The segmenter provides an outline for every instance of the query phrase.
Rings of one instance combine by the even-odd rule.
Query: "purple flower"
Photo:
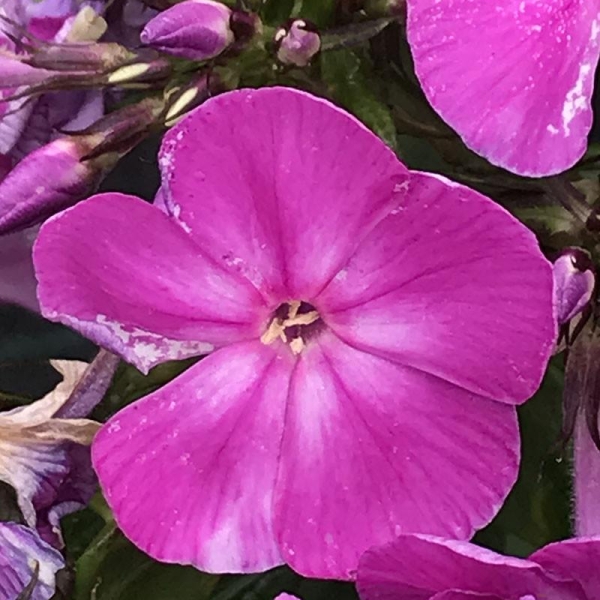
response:
[[[275,598],[275,600],[299,600],[297,597],[287,593],[282,593]]]
[[[578,248],[567,248],[554,263],[553,267],[554,281],[554,293],[558,324],[565,323],[581,312],[588,304],[591,299],[595,285],[595,275],[590,254],[585,250]]]
[[[20,230],[40,222],[45,218],[73,204],[96,189],[102,170],[96,167],[94,161],[83,161],[83,156],[91,149],[76,138],[56,140],[34,151],[18,164],[0,183],[0,234]]]
[[[361,559],[358,571],[357,585],[361,600],[577,600],[600,600],[600,572],[597,567],[600,560],[600,538],[578,538],[548,545],[525,559],[504,556],[467,542],[450,540],[425,535],[403,535],[393,542],[366,552]]]
[[[555,340],[551,269],[532,234],[504,210],[479,193],[435,175],[408,171],[381,140],[348,114],[324,100],[285,87],[235,91],[215,97],[193,111],[166,135],[160,155],[164,211],[131,196],[113,193],[93,197],[45,222],[34,249],[40,303],[46,317],[70,325],[145,371],[163,361],[214,352],[161,389],[116,414],[98,434],[91,453],[107,499],[123,532],[138,546],[161,561],[193,564],[210,572],[263,570],[285,562],[304,575],[348,579],[365,549],[407,530],[466,538],[495,515],[517,477],[519,440],[515,407],[537,389]]]
[[[304,67],[308,65],[312,59],[319,51],[321,46],[321,42],[319,34],[315,27],[306,21],[301,19],[297,19],[292,21],[289,25],[278,30],[275,36],[275,42],[277,46],[277,58],[283,64]]]
[[[432,106],[449,125],[456,130],[468,147],[495,164],[522,175],[543,176],[561,172],[571,166],[584,154],[592,121],[591,99],[595,71],[600,52],[600,22],[596,0],[553,1],[539,0],[407,0],[408,13],[407,30],[417,75]]]
[[[157,119],[162,119],[165,106],[161,98],[150,97],[121,108],[98,120],[90,128],[71,136],[64,136],[32,152],[14,167],[0,183],[0,235],[21,230],[40,223],[48,217],[93,193],[106,173],[110,171],[119,158],[137,144]],[[198,80],[195,91],[196,95],[188,98],[189,102],[201,97],[206,88]]]
[[[36,581],[31,595],[26,596],[32,600],[48,600],[54,595],[55,587],[55,573],[65,566],[61,554],[39,538],[35,532],[28,528],[14,523],[0,522],[0,593],[3,600],[17,600],[24,589],[29,585],[32,580]]]
[[[84,419],[62,419],[55,416],[68,399],[88,365],[77,361],[52,361],[53,365],[65,378],[51,393],[30,405],[0,413],[0,479],[16,490],[18,503],[25,520],[30,527],[37,527],[44,539],[57,546],[62,545],[58,520],[60,516],[81,508],[90,498],[95,486],[95,482],[89,459],[89,451],[82,446],[89,445],[98,427],[97,423]]]
[[[142,43],[172,55],[191,60],[203,61],[215,57],[226,49],[234,40],[234,36],[230,26],[232,11],[221,3],[210,0],[187,0],[161,12],[146,25],[140,36]]]
[[[12,97],[17,90],[13,87],[6,87],[7,80],[19,85],[36,82],[47,77],[49,72],[42,69],[35,69],[8,56],[0,56],[0,72],[4,73],[4,86],[0,88],[0,157],[9,158],[13,164],[32,151],[49,142],[59,130],[70,131],[87,127],[103,114],[104,108],[101,92],[79,91],[44,94],[39,99],[24,98],[2,101]],[[103,32],[90,24],[87,12],[100,3],[54,0],[47,0],[39,3],[17,2],[8,10],[3,7],[0,11],[0,16],[5,15],[32,34],[45,41],[81,41],[92,35],[99,35]],[[11,25],[0,20],[0,49],[15,53],[20,51],[9,35],[19,32],[10,31]],[[6,73],[11,73],[11,78],[6,77]]]

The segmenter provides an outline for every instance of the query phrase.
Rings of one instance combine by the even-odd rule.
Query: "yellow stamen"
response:
[[[307,313],[299,314],[299,310],[301,306],[301,301],[288,301],[288,316],[284,319],[277,317],[273,318],[267,329],[260,339],[265,345],[270,345],[278,339],[281,339],[284,343],[288,342],[285,331],[290,327],[310,325],[320,319],[319,313],[313,310]],[[289,345],[292,352],[297,355],[304,349],[305,345],[303,338],[300,335],[290,340]]]

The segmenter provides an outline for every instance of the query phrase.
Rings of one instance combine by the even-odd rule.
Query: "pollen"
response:
[[[273,343],[278,339],[289,345],[292,352],[297,355],[301,353],[305,346],[305,340],[308,335],[312,334],[313,330],[312,326],[320,321],[320,315],[311,305],[305,302],[294,300],[280,306],[275,312],[273,318],[264,334],[260,338],[262,343],[268,345]]]

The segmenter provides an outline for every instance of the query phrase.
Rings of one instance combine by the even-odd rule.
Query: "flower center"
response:
[[[279,339],[288,345],[293,353],[297,355],[304,349],[305,341],[317,332],[323,325],[319,314],[312,305],[306,302],[293,300],[283,304],[278,307],[269,326],[260,339],[262,343],[269,345]]]

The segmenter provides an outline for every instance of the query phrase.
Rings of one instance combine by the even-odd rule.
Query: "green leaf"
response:
[[[295,0],[268,0],[265,4],[261,14],[262,18],[265,23],[274,27],[278,27],[283,24],[290,18],[295,5]]]
[[[192,366],[198,359],[171,361],[158,365],[145,375],[129,364],[121,363],[114,377],[113,381],[102,402],[93,412],[92,418],[102,422],[125,406],[161,387]]]
[[[367,59],[348,49],[342,49],[321,54],[321,64],[322,78],[328,86],[330,93],[338,103],[354,114],[388,144],[392,149],[396,150],[396,129],[390,109],[376,94],[374,90],[374,82],[365,74],[371,70]]]
[[[557,356],[551,363],[541,388],[533,398],[518,409],[522,441],[522,457],[519,479],[498,516],[490,525],[475,537],[478,543],[509,555],[525,556],[549,542],[570,537],[570,514],[571,494],[568,461],[555,453],[561,427],[563,374],[561,363],[563,357]]]
[[[94,541],[76,563],[75,571],[76,575],[74,600],[137,600],[141,598],[145,600],[208,600],[219,578],[199,571],[192,567],[159,563],[136,548],[118,531],[113,521],[107,524]]]
[[[297,12],[297,16],[310,21],[319,27],[322,28],[328,27],[332,22],[335,14],[335,0],[302,0],[301,6]]]
[[[366,42],[382,31],[391,21],[391,19],[385,18],[375,20],[356,23],[324,31],[321,37],[321,51],[327,51],[344,47],[351,47]]]

